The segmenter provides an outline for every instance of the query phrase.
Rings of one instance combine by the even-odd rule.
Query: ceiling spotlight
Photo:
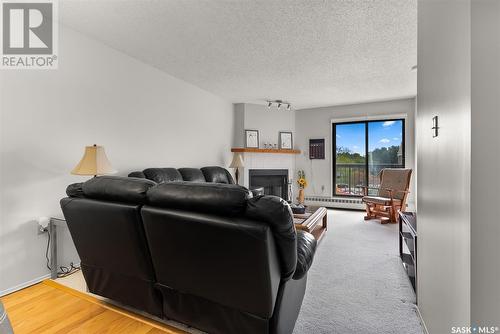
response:
[[[288,104],[286,110],[290,111],[291,109],[291,104]]]
[[[279,102],[277,106],[278,111],[279,110],[282,104]]]
[[[268,103],[268,109],[270,109],[272,105],[272,103],[270,100]]]

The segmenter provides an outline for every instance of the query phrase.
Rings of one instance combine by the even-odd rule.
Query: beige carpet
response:
[[[381,225],[376,220],[365,222],[363,218],[364,212],[353,211],[329,210],[329,229],[319,246],[308,276],[308,284],[306,294],[294,332],[296,334],[323,333],[362,334],[422,334],[423,332],[416,310],[414,293],[399,258],[398,233],[398,224]]]

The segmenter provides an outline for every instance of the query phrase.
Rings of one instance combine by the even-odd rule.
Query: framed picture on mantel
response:
[[[259,131],[257,130],[245,130],[245,147],[248,148],[259,148]]]
[[[279,148],[282,149],[293,149],[293,137],[292,132],[288,132],[282,131],[283,132],[279,132]]]

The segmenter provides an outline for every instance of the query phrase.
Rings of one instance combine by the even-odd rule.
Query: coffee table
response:
[[[324,235],[327,230],[328,225],[327,220],[327,210],[325,207],[311,206],[307,206],[305,214],[293,214],[296,229],[303,230],[312,234],[316,239],[319,242]]]

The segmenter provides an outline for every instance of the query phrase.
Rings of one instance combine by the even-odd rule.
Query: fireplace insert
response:
[[[287,169],[249,169],[249,184],[250,188],[263,187],[265,195],[271,195],[278,196],[282,198],[287,201],[290,200],[289,192],[288,171]]]

